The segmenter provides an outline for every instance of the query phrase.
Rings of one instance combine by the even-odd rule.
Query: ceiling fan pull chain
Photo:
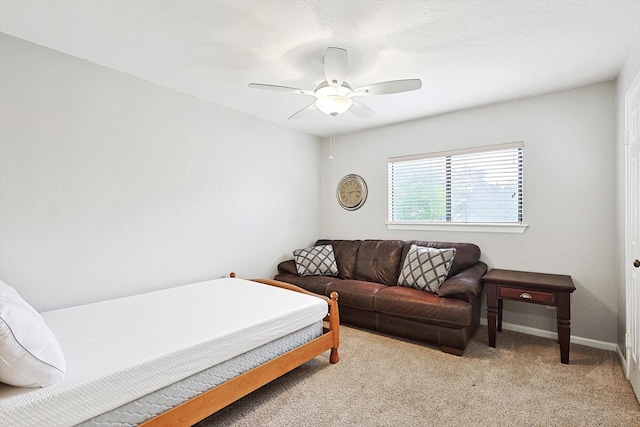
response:
[[[333,160],[334,159],[335,147],[335,122],[334,124],[335,117],[333,116],[329,116],[330,122],[330,151],[329,160]]]

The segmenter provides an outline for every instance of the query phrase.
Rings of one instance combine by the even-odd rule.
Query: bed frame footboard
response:
[[[321,336],[280,356],[250,370],[178,405],[140,424],[145,427],[158,426],[190,426],[202,420],[243,397],[330,349],[329,361],[333,364],[338,363],[339,359],[338,351],[339,343],[339,326],[338,293],[332,292],[330,298],[310,292],[291,284],[274,280],[264,279],[251,279],[256,282],[287,289],[318,297],[326,301],[328,305],[328,313],[325,319],[325,325]]]

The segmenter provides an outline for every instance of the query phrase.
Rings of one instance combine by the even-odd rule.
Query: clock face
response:
[[[367,187],[365,181],[358,175],[351,174],[344,177],[339,183],[337,187],[337,198],[340,205],[347,210],[355,210],[361,207],[366,200],[367,194]]]

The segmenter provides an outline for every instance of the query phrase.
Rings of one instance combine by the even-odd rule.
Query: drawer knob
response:
[[[525,299],[532,299],[532,296],[528,293],[522,293],[521,295],[520,293],[520,298]]]

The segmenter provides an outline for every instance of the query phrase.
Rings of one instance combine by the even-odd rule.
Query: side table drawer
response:
[[[540,303],[550,305],[556,305],[555,297],[555,293],[551,292],[533,291],[525,289],[499,287],[499,297],[502,298],[515,299],[525,301]]]

